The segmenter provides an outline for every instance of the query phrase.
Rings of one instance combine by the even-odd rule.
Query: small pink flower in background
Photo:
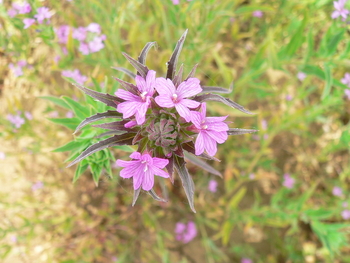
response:
[[[291,101],[293,99],[292,95],[288,94],[286,96],[286,100],[289,101]]]
[[[66,114],[66,117],[69,118],[73,118],[74,117],[74,113],[70,111],[69,110]]]
[[[29,3],[28,2],[18,3],[20,2],[16,2],[12,4],[12,7],[17,10],[19,14],[26,14],[31,12],[31,7]]]
[[[79,51],[84,55],[86,55],[90,54],[90,52],[88,44],[87,44],[83,42],[81,42],[79,47]]]
[[[32,114],[29,112],[27,110],[24,114],[25,116],[28,120],[32,120],[33,118]]]
[[[307,76],[307,74],[303,72],[298,72],[297,74],[297,78],[301,81],[303,81]]]
[[[59,115],[57,111],[53,111],[51,112],[50,112],[49,116],[52,118],[57,118]]]
[[[268,128],[267,123],[267,122],[264,118],[261,122],[261,126],[263,130],[267,130],[267,126]]]
[[[190,129],[198,133],[195,143],[195,155],[201,155],[205,149],[210,156],[214,156],[217,151],[217,143],[222,144],[227,140],[228,136],[227,132],[229,129],[228,125],[224,122],[227,116],[219,117],[206,117],[206,103],[201,103],[201,112],[191,111],[191,120],[193,124]]]
[[[36,191],[43,188],[44,186],[43,182],[39,181],[37,181],[37,182],[33,184],[31,188],[32,188],[32,191]]]
[[[178,0],[172,0],[172,3],[175,5],[179,5],[180,1]]]
[[[166,79],[161,77],[162,78],[157,78],[155,87],[159,95],[154,99],[159,106],[167,108],[171,108],[175,107],[180,116],[184,118],[188,123],[191,119],[191,114],[189,108],[196,108],[201,105],[199,102],[188,99],[187,98],[191,97],[196,95],[202,91],[202,89],[199,84],[200,83],[199,79],[195,78],[191,78],[181,83],[176,89],[173,83],[170,79]]]
[[[6,156],[4,152],[0,152],[0,160],[5,160]]]
[[[284,174],[284,179],[283,186],[284,186],[289,189],[293,188],[295,181],[295,179],[291,177],[290,178],[290,174]]]
[[[249,179],[251,179],[251,180],[255,179],[255,175],[256,174],[253,173],[249,174]]]
[[[14,76],[18,77],[23,75],[23,72],[22,67],[18,66],[19,65],[15,65],[11,63],[10,62],[9,67],[14,75]]]
[[[86,39],[87,35],[87,29],[83,27],[78,27],[80,28],[75,28],[73,31],[72,37],[75,39],[77,39],[79,41],[84,41]]]
[[[67,77],[71,78],[79,84],[82,85],[86,82],[88,78],[86,76],[82,75],[78,69],[76,69],[72,71],[70,70],[66,70],[62,71],[61,75],[65,77]]]
[[[342,196],[342,189],[340,187],[334,186],[336,187],[333,187],[332,193],[334,196],[338,196],[338,197]]]
[[[339,17],[340,16],[345,19],[346,19],[349,13],[349,10],[345,9],[345,6],[346,0],[338,0],[340,1],[335,1],[333,2],[335,10],[335,12],[334,10],[331,16],[333,20]]]
[[[49,8],[45,7],[41,7],[37,9],[37,14],[34,16],[40,24],[41,24],[46,18],[49,23],[49,20],[53,14],[50,12]]]
[[[149,70],[145,79],[138,75],[137,75],[135,79],[137,88],[138,88],[140,94],[139,96],[135,95],[128,91],[122,89],[118,89],[115,95],[120,98],[126,101],[118,104],[117,109],[118,112],[123,113],[123,118],[128,118],[135,115],[138,126],[145,122],[145,116],[148,108],[151,102],[150,98],[154,95],[154,89],[156,81],[156,72],[152,70]]]
[[[341,79],[341,82],[349,87],[350,87],[350,73],[345,73],[344,77]]]
[[[99,24],[97,23],[91,23],[86,27],[87,31],[94,33],[100,34],[101,32],[101,28]]]
[[[13,8],[12,8],[8,10],[7,13],[11,18],[15,17],[17,15],[17,11]]]
[[[169,174],[162,170],[169,162],[167,159],[158,158],[156,157],[151,157],[148,153],[142,154],[138,152],[134,152],[129,156],[134,160],[130,161],[125,161],[118,159],[117,161],[117,165],[125,168],[120,171],[120,176],[123,178],[129,178],[133,177],[133,182],[134,190],[138,189],[142,186],[142,190],[148,191],[152,189],[154,185],[154,175],[160,176],[164,178],[168,178]]]
[[[21,118],[20,115],[13,115],[9,114],[8,113],[7,118],[16,128],[20,128],[25,122],[25,119]]]
[[[176,237],[177,240],[183,242],[183,243],[187,243],[194,239],[197,235],[197,231],[195,223],[192,221],[190,221],[186,224],[178,222],[176,225],[175,229]]]
[[[345,220],[346,220],[350,219],[350,210],[343,210],[341,213],[342,218]]]
[[[217,181],[213,180],[210,180],[209,183],[208,187],[209,191],[213,192],[213,193],[217,191],[217,187],[218,185]]]
[[[25,18],[24,20],[23,18],[24,28],[25,29],[27,29],[28,28],[35,23],[36,20],[32,18]]]
[[[102,37],[96,36],[93,40],[88,43],[88,46],[91,53],[97,52],[104,48],[104,45]]]
[[[346,99],[350,100],[350,89],[346,89],[345,91],[344,89],[344,95],[348,98]]]
[[[252,16],[260,18],[263,17],[263,12],[261,10],[257,10],[253,12],[252,15]]]
[[[62,25],[59,27],[54,29],[55,32],[58,39],[58,42],[62,44],[66,44],[68,40],[68,38],[70,31],[71,30],[69,25]]]
[[[242,258],[241,263],[253,263],[253,261],[251,259],[247,258]]]

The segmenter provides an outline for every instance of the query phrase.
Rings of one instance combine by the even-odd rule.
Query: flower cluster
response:
[[[81,74],[79,70],[77,69],[73,70],[63,70],[61,74],[64,77],[72,78],[75,82],[81,85],[83,85],[87,80],[88,79],[87,76]]]
[[[25,60],[21,60],[19,61],[15,64],[11,63],[10,62],[9,67],[12,72],[14,76],[18,77],[23,75],[23,68],[27,66],[27,62]]]
[[[176,238],[177,240],[182,242],[186,244],[187,243],[194,239],[197,235],[197,229],[195,223],[192,221],[190,221],[186,224],[179,222],[177,223],[175,228]]]
[[[294,178],[289,175],[291,174],[286,173],[288,174],[284,174],[284,179],[283,186],[284,186],[289,189],[293,188],[294,184],[295,184],[295,180]]]
[[[18,111],[17,114],[9,114],[8,113],[7,118],[17,129],[19,128],[25,123],[25,119],[26,117],[28,120],[32,120],[33,118],[31,114],[31,113],[26,111],[24,114],[25,118],[23,116],[21,111]]]
[[[100,25],[96,23],[91,23],[86,27],[82,27],[74,28],[67,25],[63,25],[55,29],[56,35],[60,44],[67,44],[68,40],[70,34],[72,34],[72,38],[79,41],[79,51],[84,55],[88,55],[88,54],[97,52],[104,48],[104,44],[103,41],[106,40],[106,36],[102,33]],[[66,50],[65,46],[63,50]]]
[[[27,2],[13,2],[12,4],[12,8],[9,9],[7,13],[8,13],[9,16],[13,18],[14,17],[19,14],[25,14],[30,13],[32,9],[29,3]]]
[[[186,168],[185,158],[195,164],[216,175],[221,175],[218,171],[196,157],[197,156],[211,160],[218,160],[214,156],[217,151],[217,145],[225,142],[229,135],[236,135],[255,132],[255,130],[246,129],[228,128],[227,116],[217,117],[207,117],[206,105],[205,101],[217,101],[251,115],[251,113],[235,102],[211,92],[220,93],[227,93],[231,91],[220,87],[210,87],[200,85],[200,80],[194,77],[196,66],[183,81],[183,65],[176,71],[177,61],[187,33],[187,30],[180,39],[167,65],[168,67],[166,77],[157,77],[155,71],[149,70],[145,64],[146,55],[155,42],[147,43],[137,60],[123,53],[126,58],[137,71],[137,75],[124,68],[114,68],[125,73],[134,79],[137,85],[115,78],[124,89],[120,89],[113,95],[100,93],[89,89],[78,84],[76,86],[90,96],[117,110],[97,114],[84,120],[77,128],[76,132],[88,124],[104,118],[119,118],[119,121],[95,125],[97,127],[112,130],[99,136],[114,134],[114,136],[99,142],[83,151],[69,166],[82,160],[95,152],[116,145],[137,145],[137,150],[130,155],[131,161],[117,160],[117,165],[123,168],[119,175],[124,178],[133,178],[133,185],[135,191],[133,205],[136,201],[141,189],[149,192],[156,200],[162,200],[153,191],[155,175],[174,181],[173,174],[175,169],[181,180],[191,208],[194,212],[194,183]]]
[[[332,19],[337,19],[335,18],[342,17],[344,21],[347,17],[349,14],[350,13],[349,10],[345,9],[345,5],[347,0],[338,0],[333,2],[335,10],[334,12],[333,10],[332,16],[331,14]]]

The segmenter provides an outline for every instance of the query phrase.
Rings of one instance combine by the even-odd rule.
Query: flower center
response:
[[[148,162],[145,160],[141,161],[142,164],[145,164],[144,170],[142,171],[146,172],[148,169]]]
[[[172,99],[174,103],[177,102],[178,95],[177,94],[173,94],[172,96],[173,98]]]
[[[145,91],[139,95],[141,96],[141,97],[143,101],[145,101],[147,93],[149,92]]]
[[[201,125],[201,129],[206,130],[208,127],[209,126],[205,124],[205,121],[202,121]]]

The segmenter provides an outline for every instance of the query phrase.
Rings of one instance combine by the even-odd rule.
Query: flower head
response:
[[[345,6],[346,0],[338,0],[340,1],[335,1],[333,2],[335,10],[335,12],[334,10],[331,16],[333,20],[340,16],[346,19],[349,13],[349,10],[345,9]]]
[[[190,221],[186,224],[179,222],[176,225],[175,231],[176,235],[176,239],[184,243],[187,243],[194,239],[197,235],[197,231],[195,223],[192,221]]]
[[[70,31],[71,30],[69,25],[61,25],[60,27],[56,28],[55,27],[55,32],[58,39],[58,42],[62,44],[66,44],[67,43]]]
[[[40,25],[45,19],[49,20],[51,18],[52,14],[49,9],[50,8],[45,7],[41,7],[37,9],[37,14],[34,16],[37,20]]]
[[[7,118],[16,128],[20,128],[25,122],[25,119],[23,118],[18,114],[19,115],[13,115],[9,114],[8,113]]]
[[[27,29],[28,28],[35,23],[36,20],[32,18],[25,18],[24,20],[23,18],[24,28],[25,29]]]
[[[43,188],[44,186],[43,182],[39,181],[37,181],[37,182],[33,184],[31,188],[32,188],[32,191],[36,191]]]
[[[263,16],[263,12],[261,10],[258,10],[254,11],[252,15],[255,17],[261,18]]]
[[[249,258],[242,258],[241,263],[253,263],[253,261]]]
[[[88,78],[84,75],[82,75],[78,69],[74,69],[76,70],[66,70],[62,71],[62,76],[71,78],[77,82],[79,84],[84,84],[87,80]]]
[[[338,196],[338,197],[342,196],[342,189],[340,187],[334,186],[336,187],[333,187],[332,193],[334,196]]]
[[[213,180],[210,180],[209,183],[208,187],[209,191],[213,192],[213,193],[217,191],[217,187],[218,185],[217,181]]]
[[[308,76],[303,72],[298,72],[297,74],[297,78],[301,81],[302,81]]]
[[[26,14],[31,12],[31,7],[29,3],[27,2],[20,3],[16,2],[12,4],[12,7],[17,10],[19,14]]]
[[[77,39],[79,41],[85,41],[85,40],[87,36],[87,29],[83,27],[78,27],[80,28],[75,28],[73,31],[72,37],[75,39]]]
[[[346,220],[350,219],[350,210],[346,210],[348,209],[344,210],[341,212],[342,219],[343,218],[345,220]]]
[[[283,186],[285,186],[285,187],[290,189],[293,188],[295,181],[296,180],[289,175],[291,174],[284,174],[284,179]]]
[[[191,120],[196,129],[197,129],[198,133],[195,144],[195,155],[201,155],[205,149],[210,156],[215,156],[217,149],[216,143],[222,144],[227,140],[228,136],[227,131],[229,130],[228,125],[224,122],[227,116],[221,117],[206,117],[206,103],[202,103],[201,112],[191,111]]]
[[[148,191],[152,189],[154,184],[154,175],[160,176],[166,178],[170,177],[168,173],[162,170],[168,163],[169,161],[165,159],[154,157],[152,158],[148,153],[142,154],[138,152],[134,152],[129,156],[134,160],[130,161],[117,160],[117,165],[125,168],[120,171],[120,176],[124,178],[129,178],[133,177],[133,185],[135,190],[139,189],[142,185],[142,189]]]
[[[350,73],[345,73],[344,77],[341,79],[341,82],[349,87],[350,87]]]
[[[95,23],[91,23],[87,26],[86,30],[87,28],[87,31],[91,31],[89,32],[100,34],[101,32],[101,28],[99,24]]]
[[[104,48],[103,37],[97,36],[95,36],[92,41],[91,40],[88,44],[89,49],[91,53],[97,52]]]

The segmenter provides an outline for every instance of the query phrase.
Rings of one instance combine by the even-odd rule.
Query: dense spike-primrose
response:
[[[91,146],[81,153],[69,166],[79,162],[95,152],[117,145],[137,145],[137,150],[130,155],[131,161],[117,160],[117,164],[123,168],[119,175],[124,178],[133,178],[133,185],[135,191],[133,205],[136,201],[141,189],[149,192],[151,196],[157,200],[163,200],[154,193],[154,175],[169,179],[173,182],[173,174],[175,169],[181,180],[191,208],[195,213],[194,204],[194,183],[185,165],[185,158],[213,174],[220,175],[220,173],[195,156],[211,160],[217,160],[213,157],[217,151],[217,143],[224,143],[230,135],[236,135],[255,132],[255,130],[245,129],[229,128],[225,121],[227,117],[206,117],[206,101],[218,101],[246,113],[252,114],[233,101],[210,92],[227,93],[231,91],[220,87],[208,87],[200,85],[200,80],[194,77],[196,65],[186,79],[182,80],[183,66],[176,72],[177,62],[187,33],[187,29],[178,42],[168,64],[166,78],[156,76],[156,72],[147,68],[145,62],[148,51],[156,42],[147,43],[137,60],[123,53],[126,58],[137,71],[137,75],[124,68],[114,68],[134,78],[136,85],[114,78],[121,84],[124,89],[120,89],[113,95],[99,93],[78,84],[74,84],[88,95],[117,110],[97,114],[86,119],[77,127],[76,132],[88,124],[104,118],[119,118],[119,121],[96,125],[96,127],[112,130],[113,137],[103,140]]]

